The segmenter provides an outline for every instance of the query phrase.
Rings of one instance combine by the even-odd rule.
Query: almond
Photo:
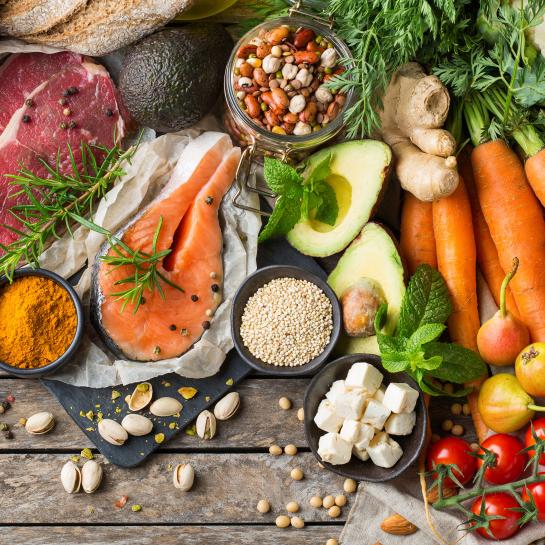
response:
[[[428,492],[427,496],[428,502],[434,504],[438,499],[438,488],[439,487],[435,486]],[[457,489],[453,487],[443,487],[443,498],[449,498],[457,494]]]
[[[381,529],[385,532],[394,535],[409,535],[415,533],[418,529],[415,525],[410,522],[400,515],[399,514],[395,514],[383,520],[381,524]]]

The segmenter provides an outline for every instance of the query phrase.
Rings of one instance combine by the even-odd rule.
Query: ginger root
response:
[[[455,156],[456,142],[452,135],[442,127],[446,120],[450,104],[450,97],[448,91],[436,76],[426,75],[419,64],[412,62],[404,65],[394,74],[383,98],[384,109],[380,112],[381,122],[380,136],[392,149],[396,160],[395,169],[402,187],[420,200],[430,202],[449,195],[455,191],[459,181]]]

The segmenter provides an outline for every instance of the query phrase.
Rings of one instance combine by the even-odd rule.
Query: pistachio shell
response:
[[[103,471],[102,467],[99,463],[94,460],[88,460],[83,466],[81,470],[81,485],[83,489],[86,493],[92,493],[96,491],[100,485],[102,480],[103,475]]]
[[[195,474],[193,469],[190,464],[179,464],[174,468],[173,477],[173,483],[176,488],[184,491],[188,491],[192,488],[194,481]]]
[[[61,471],[61,481],[64,488],[67,493],[72,494],[77,493],[80,489],[82,477],[79,469],[72,461],[68,461],[63,467]]]
[[[170,397],[162,397],[153,402],[150,408],[150,412],[156,416],[163,417],[172,416],[178,413],[182,410],[183,406],[177,399]]]
[[[123,419],[121,423],[122,427],[131,435],[136,436],[143,436],[148,434],[152,431],[153,427],[152,421],[148,418],[144,416],[137,414],[127,414]]]
[[[109,419],[104,419],[98,423],[98,430],[103,439],[111,444],[118,446],[123,445],[128,438],[127,431],[117,422],[113,420]]]
[[[210,411],[206,410],[200,413],[196,421],[196,429],[197,435],[203,439],[207,440],[211,439],[215,436],[216,432],[216,418]]]
[[[145,382],[137,385],[134,390],[128,402],[129,408],[132,411],[139,411],[143,409],[148,406],[152,399],[153,395],[153,388],[151,383]]]
[[[240,397],[238,392],[231,392],[217,402],[214,408],[214,414],[217,419],[222,421],[227,420],[233,416],[236,413],[240,406]]]
[[[55,424],[55,420],[53,416],[50,412],[39,412],[29,417],[26,422],[25,427],[27,432],[34,435],[43,434],[47,433],[52,430]]]

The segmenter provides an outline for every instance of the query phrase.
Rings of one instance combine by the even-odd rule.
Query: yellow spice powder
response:
[[[0,290],[0,360],[10,365],[22,368],[35,368],[44,366],[54,361],[66,352],[74,337],[77,325],[77,316],[74,304],[67,291],[51,279],[38,276],[17,277],[12,284],[7,284]]]

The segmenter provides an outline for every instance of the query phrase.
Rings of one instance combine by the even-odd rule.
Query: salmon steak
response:
[[[149,254],[156,252],[170,251],[157,266],[157,271],[166,280],[158,279],[161,289],[145,290],[139,305],[132,301],[127,304],[117,294],[131,287],[129,279],[135,277],[134,265],[115,266],[104,261],[104,256],[115,256],[115,250],[106,242],[97,256],[93,269],[91,301],[91,313],[94,324],[108,346],[114,353],[135,361],[154,361],[177,357],[188,351],[212,324],[215,312],[222,300],[223,263],[222,259],[223,239],[218,214],[221,202],[233,181],[240,157],[240,149],[232,146],[230,138],[223,133],[207,132],[190,142],[183,151],[168,182],[158,196],[141,212],[116,234],[117,239],[134,251]]]

